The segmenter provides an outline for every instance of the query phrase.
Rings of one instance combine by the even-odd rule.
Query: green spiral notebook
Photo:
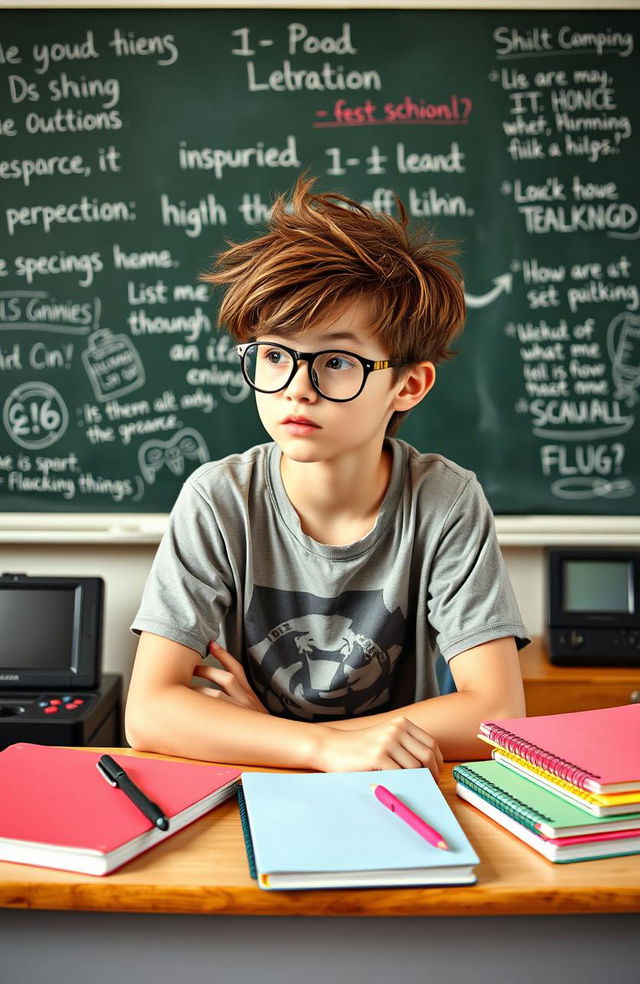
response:
[[[610,817],[596,817],[495,761],[466,762],[454,767],[453,775],[457,783],[457,794],[553,862],[563,862],[640,853],[640,812]]]

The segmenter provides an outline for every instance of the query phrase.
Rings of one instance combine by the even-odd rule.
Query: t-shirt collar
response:
[[[302,531],[299,517],[285,490],[280,469],[282,453],[278,445],[274,443],[270,445],[267,457],[267,483],[272,500],[280,519],[294,538],[310,553],[334,560],[349,560],[369,551],[381,539],[399,508],[406,466],[406,444],[394,438],[385,438],[385,445],[392,453],[392,465],[389,483],[374,526],[363,538],[347,545],[335,545],[321,544]]]

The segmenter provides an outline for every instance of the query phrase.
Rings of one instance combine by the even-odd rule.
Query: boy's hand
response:
[[[241,663],[215,642],[211,641],[208,648],[211,653],[222,665],[222,669],[200,664],[195,667],[192,675],[204,678],[213,682],[222,689],[201,688],[202,692],[211,697],[226,700],[237,705],[265,714],[269,713],[256,696],[249,683]]]
[[[322,743],[318,767],[323,771],[331,772],[380,770],[427,767],[437,781],[443,760],[442,754],[434,738],[418,726],[402,716],[398,716],[382,723],[356,730],[341,730],[327,725],[325,737]]]

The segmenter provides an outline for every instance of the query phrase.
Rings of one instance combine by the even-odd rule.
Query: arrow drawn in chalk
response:
[[[488,293],[478,296],[465,294],[466,305],[470,308],[478,308],[486,306],[493,302],[501,293],[511,293],[513,284],[513,275],[509,272],[494,278],[493,282],[495,285]]]

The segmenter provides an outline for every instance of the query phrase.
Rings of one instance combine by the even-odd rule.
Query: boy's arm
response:
[[[523,716],[525,712],[524,693],[517,650],[513,637],[495,639],[454,656],[449,665],[458,692],[431,698],[393,711],[367,717],[368,722],[382,722],[391,715],[401,714],[432,735],[440,747],[445,760],[458,760],[488,757],[489,747],[477,738],[480,722],[484,720]],[[342,730],[360,727],[362,723],[352,719],[330,725]]]
[[[127,740],[135,749],[219,762],[326,771],[360,771],[383,769],[428,767],[437,779],[442,757],[434,740],[417,725],[397,712],[383,721],[367,722],[355,732],[343,732],[327,725],[294,721],[276,717],[250,706],[242,706],[233,699],[215,699],[192,686],[194,664],[200,658],[193,650],[160,636],[143,632],[140,639],[127,700],[125,726]]]

